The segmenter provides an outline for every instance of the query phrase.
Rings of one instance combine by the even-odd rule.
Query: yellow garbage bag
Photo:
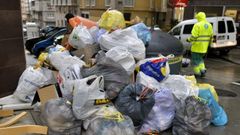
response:
[[[211,85],[206,83],[199,83],[198,85],[199,89],[205,90],[203,89],[209,89],[211,92],[214,98],[218,103],[219,99],[219,98],[214,87],[214,86]]]
[[[34,67],[34,69],[40,68],[43,64],[46,59],[47,59],[48,53],[41,53],[38,58],[38,60]]]
[[[119,29],[125,28],[126,27],[125,22],[124,16],[123,15],[120,11],[114,10],[107,10],[107,11],[103,13],[100,20],[99,21],[99,27],[106,29],[108,31]]]

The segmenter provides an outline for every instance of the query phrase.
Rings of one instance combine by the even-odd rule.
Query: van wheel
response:
[[[230,50],[228,49],[223,49],[225,50],[220,50],[220,55],[227,55],[228,54]]]

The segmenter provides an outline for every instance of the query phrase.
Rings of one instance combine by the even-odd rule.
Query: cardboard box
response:
[[[33,100],[32,105],[38,102],[42,103],[41,104],[41,109],[43,109],[46,102],[51,99],[55,99],[61,97],[62,95],[60,90],[57,84],[55,85],[50,85],[42,88],[38,90],[37,91],[35,95]]]
[[[79,49],[74,51],[72,51],[72,54],[78,57],[82,57],[83,55],[83,61],[85,61],[87,65],[88,64],[92,64],[92,59],[95,54],[97,54],[100,49],[100,48],[99,44],[94,44],[92,45],[88,45],[84,48]]]

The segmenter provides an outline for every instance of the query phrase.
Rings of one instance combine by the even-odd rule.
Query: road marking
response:
[[[239,86],[240,86],[240,82],[233,82],[231,83]]]

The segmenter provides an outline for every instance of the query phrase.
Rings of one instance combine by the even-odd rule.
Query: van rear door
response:
[[[237,44],[236,35],[237,35],[236,28],[235,24],[231,18],[226,18],[227,33],[227,46],[233,46]]]
[[[227,33],[226,35],[227,30],[226,28],[226,24],[224,20],[225,19],[220,19],[222,20],[218,20],[217,23],[217,31],[218,29],[216,36],[216,45],[211,47],[216,48],[217,48],[226,46],[227,38]]]

